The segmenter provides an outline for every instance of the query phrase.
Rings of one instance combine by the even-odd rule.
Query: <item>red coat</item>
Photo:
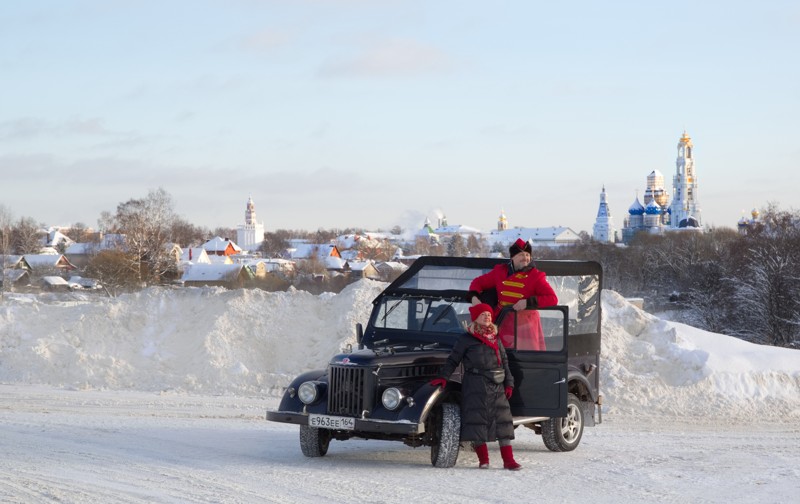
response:
[[[494,267],[491,271],[474,279],[470,285],[470,290],[474,295],[493,288],[497,291],[498,305],[493,308],[495,319],[503,307],[512,305],[521,299],[529,299],[528,306],[547,307],[556,305],[558,301],[557,296],[547,281],[545,273],[535,268],[526,271],[514,272],[509,264],[502,264]],[[527,310],[518,314],[517,325],[518,349],[544,350],[544,340],[539,319],[539,313],[534,310]],[[502,342],[508,348],[514,348],[512,321],[514,317],[506,316],[500,326],[499,334]]]

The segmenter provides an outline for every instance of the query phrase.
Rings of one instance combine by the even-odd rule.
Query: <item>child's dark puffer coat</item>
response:
[[[461,422],[461,441],[487,442],[502,439],[514,439],[513,421],[508,400],[505,395],[505,386],[514,387],[514,381],[510,371],[504,347],[498,342],[502,366],[498,362],[497,355],[493,349],[471,334],[465,333],[457,342],[442,369],[441,376],[447,380],[461,362],[464,367],[462,386]],[[504,369],[505,377],[502,383],[495,383],[488,375],[487,371]]]

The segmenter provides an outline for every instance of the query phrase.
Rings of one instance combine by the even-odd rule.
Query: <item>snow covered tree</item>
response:
[[[734,301],[738,308],[736,312],[738,325],[736,335],[750,341],[781,346],[789,346],[797,343],[800,332],[800,271],[796,255],[772,242],[767,242],[749,251],[750,259],[741,273],[734,280]]]
[[[730,280],[734,287],[734,301],[737,305],[736,335],[748,340],[780,346],[800,346],[800,212],[780,210],[775,204],[770,204],[761,214],[759,225],[751,227],[737,248],[742,253],[736,256],[737,262],[731,269]]]

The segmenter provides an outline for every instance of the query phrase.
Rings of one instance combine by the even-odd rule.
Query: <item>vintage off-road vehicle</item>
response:
[[[306,372],[295,378],[285,392],[277,411],[267,411],[266,420],[300,424],[300,448],[307,457],[325,456],[331,440],[364,439],[397,440],[413,447],[431,446],[431,463],[437,467],[453,467],[460,449],[460,374],[455,371],[445,389],[428,384],[436,376],[456,341],[470,320],[466,298],[471,280],[507,259],[420,257],[373,301],[374,306],[366,328],[356,325],[358,348],[332,357],[326,369]],[[499,334],[506,347],[515,385],[510,404],[515,426],[522,425],[541,435],[547,448],[553,451],[571,451],[579,445],[584,427],[602,422],[599,387],[602,269],[598,263],[582,261],[536,261],[560,299],[557,306],[538,309],[546,346],[544,350],[527,350],[520,331],[512,324],[513,333]],[[496,323],[500,324],[505,316],[516,320],[517,313],[510,309],[501,313]]]

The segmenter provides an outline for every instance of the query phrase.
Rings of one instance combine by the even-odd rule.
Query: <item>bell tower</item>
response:
[[[695,170],[693,154],[693,142],[685,130],[677,145],[676,173],[673,178],[673,199],[669,208],[671,228],[688,227],[698,227],[702,226],[701,211],[698,199],[698,182]]]
[[[595,224],[593,227],[593,236],[594,240],[602,242],[614,242],[615,240],[616,231],[606,197],[605,187],[603,186],[600,195],[600,201]]]
[[[245,221],[244,225],[239,225],[237,229],[237,244],[243,249],[249,251],[255,251],[260,247],[264,240],[264,228],[263,223],[257,222],[256,217],[255,205],[251,196],[249,197],[246,205],[245,216]]]

